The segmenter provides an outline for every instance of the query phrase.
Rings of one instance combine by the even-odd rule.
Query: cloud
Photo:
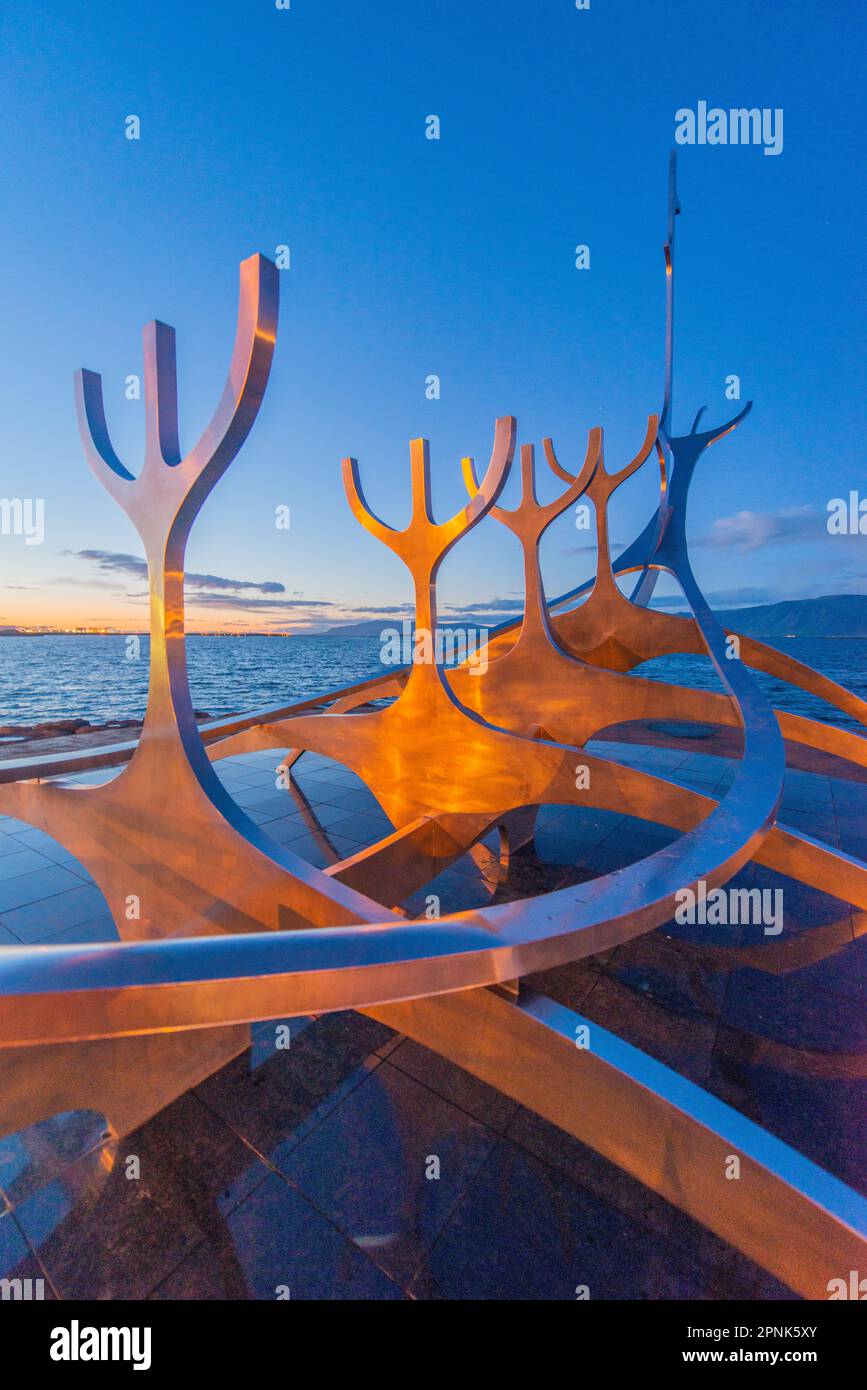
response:
[[[472,614],[503,612],[505,613],[522,612],[524,608],[524,597],[499,597],[487,601],[457,606],[451,605],[439,605],[443,610],[447,609],[452,612],[458,614]]]
[[[591,541],[588,541],[569,548],[564,552],[567,554],[579,554],[597,551],[597,542],[595,538]],[[609,539],[609,550],[612,554],[620,551],[625,548],[625,543],[615,540]]]
[[[285,598],[274,599],[255,597],[237,597],[220,593],[202,593],[187,596],[188,607],[212,607],[245,611],[255,611],[273,609],[285,611],[304,610],[310,608],[332,608],[336,606],[330,601],[298,598],[299,599]]]
[[[382,606],[362,606],[352,605],[346,606],[340,605],[343,612],[347,615],[373,617],[384,615],[400,614],[414,611],[414,605],[410,601],[401,604]]]
[[[718,518],[712,525],[709,531],[689,542],[692,548],[721,549],[734,548],[742,553],[775,546],[795,544],[822,539],[827,533],[826,525],[827,517],[810,505],[784,509],[778,512],[761,513],[745,510],[728,517]]]
[[[286,588],[283,583],[275,581],[258,581],[235,580],[219,576],[205,575],[187,572],[185,578],[187,585],[206,590],[221,590],[237,592],[249,590],[254,590],[264,594],[286,594]]]
[[[82,550],[78,551],[62,551],[61,554],[68,555],[94,563],[102,570],[125,573],[132,575],[139,579],[147,579],[147,564],[143,559],[123,553],[98,550]]]
[[[239,580],[217,575],[187,572],[185,577],[187,587],[207,591],[237,593],[251,590],[264,594],[286,594],[285,584],[275,581],[261,581]],[[74,555],[78,558],[95,564],[100,570],[129,575],[140,580],[147,579],[147,564],[141,557],[119,552],[90,549],[63,553]]]
[[[80,588],[90,590],[98,589],[112,592],[116,594],[121,594],[125,592],[119,585],[117,581],[69,576],[59,576],[46,579],[45,584],[51,587],[72,588]]]

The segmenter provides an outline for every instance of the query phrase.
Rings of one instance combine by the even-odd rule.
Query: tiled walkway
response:
[[[593,1152],[433,1054],[358,1014],[291,1020],[287,1025],[257,1025],[251,1049],[120,1143],[106,1142],[103,1117],[79,1112],[0,1141],[0,1277],[43,1278],[55,1296],[74,1298],[574,1298],[577,1285],[589,1285],[591,1298],[793,1297],[774,1279]],[[604,955],[553,971],[531,983],[680,1071],[746,1113],[863,1192],[867,1116],[863,1075],[867,957],[863,913],[750,864],[735,882],[784,889],[785,930],[771,940],[760,927],[665,926]],[[514,856],[506,886],[488,882],[467,856],[404,905],[417,912],[435,891],[445,912],[553,888],[633,862],[673,837],[648,823],[599,812],[547,806],[540,814],[535,846]],[[216,764],[228,790],[272,837],[320,866],[376,841],[390,827],[374,798],[353,773],[308,756],[297,767],[297,783],[328,839],[312,831],[309,811],[290,793],[275,791],[273,751]],[[37,830],[8,818],[0,820],[0,944],[99,941],[117,937],[100,892],[70,854]],[[867,857],[864,785],[792,771],[781,819]],[[700,752],[599,742],[592,751],[665,772],[698,789],[719,793],[733,773],[726,761]],[[441,1176],[428,1178],[435,1157]]]

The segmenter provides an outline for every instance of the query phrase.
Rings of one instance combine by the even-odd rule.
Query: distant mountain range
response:
[[[811,638],[867,638],[867,594],[825,595],[816,599],[793,600],[742,608],[715,610],[715,615],[722,625],[758,639],[770,640],[788,637]],[[335,626],[315,635],[353,637],[379,636],[386,627],[400,628],[402,620],[391,618],[369,620],[345,626]],[[466,617],[463,623],[445,622],[440,625],[448,629],[471,627],[493,627],[504,620],[503,615],[481,615]]]
[[[813,599],[781,601],[777,603],[737,609],[715,610],[715,615],[722,625],[759,639],[769,639],[786,637],[815,638],[867,638],[867,595],[850,594],[824,596]]]
[[[384,630],[395,629],[398,633],[402,633],[402,622],[406,619],[391,617],[367,620],[346,626],[335,626],[307,635],[316,636],[380,637]],[[438,624],[440,630],[466,631],[470,629],[483,629],[490,630],[515,615],[480,615],[469,615],[460,622],[450,621],[443,621]]]

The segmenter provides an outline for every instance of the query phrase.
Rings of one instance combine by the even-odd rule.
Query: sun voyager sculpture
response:
[[[114,452],[105,421],[100,376],[84,370],[75,379],[81,435],[90,467],[139,532],[149,568],[151,659],[148,705],[139,740],[96,750],[5,762],[0,770],[0,809],[54,835],[91,872],[113,913],[121,940],[115,944],[0,948],[0,1134],[17,1131],[55,1113],[87,1108],[105,1114],[115,1134],[123,1135],[247,1047],[251,1022],[352,1007],[425,1044],[574,1135],[733,1244],[801,1295],[826,1298],[829,1282],[867,1259],[867,1200],[711,1094],[594,1023],[522,987],[520,977],[601,952],[670,920],[679,892],[723,885],[750,859],[867,909],[867,865],[778,819],[787,742],[866,767],[867,741],[860,735],[771,707],[750,672],[760,670],[819,696],[865,725],[867,704],[799,662],[741,634],[736,655],[693,578],[684,528],[688,490],[699,457],[746,417],[750,404],[722,426],[675,435],[672,416],[675,218],[679,210],[671,157],[667,243],[665,396],[632,460],[608,466],[601,429],[592,429],[580,467],[546,438],[541,453],[564,490],[549,504],[537,501],[535,448],[520,447],[521,501],[512,511],[498,504],[516,450],[516,420],[497,420],[491,457],[481,479],[471,459],[462,462],[467,504],[443,522],[432,516],[429,447],[423,438],[410,443],[411,520],[401,531],[371,512],[354,459],[342,463],[347,502],[363,527],[401,559],[414,579],[416,628],[437,630],[437,574],[444,557],[473,528],[490,520],[509,528],[522,546],[526,596],[523,617],[491,634],[483,670],[421,662],[291,706],[196,725],[187,677],[183,609],[185,547],[194,519],[251,430],[267,385],[278,329],[278,271],[260,254],[241,263],[237,335],[226,386],[210,424],[188,454],[179,448],[174,332],[158,321],[144,329],[146,448],[143,469],[134,477]],[[431,920],[409,920],[398,905],[468,850],[490,867],[489,831],[500,829],[500,862],[532,838],[536,808],[552,803],[604,808],[672,826],[679,838],[637,863],[558,891]],[[374,846],[321,871],[269,839],[222,787],[212,764],[221,757],[273,747],[284,779],[307,750],[324,754],[358,772],[377,797],[395,829]],[[599,730],[629,719],[702,720],[740,732],[742,750],[730,787],[719,800],[586,750]],[[581,497],[594,506],[598,547],[596,577],[552,602],[544,595],[539,544],[550,524]],[[645,528],[613,564],[608,543],[609,499],[653,456],[660,470],[659,502]],[[672,652],[709,655],[726,693],[700,691],[629,674],[642,661]],[[674,616],[646,606],[663,571],[677,579],[691,616]],[[65,781],[81,771],[121,768],[93,786]],[[725,1180],[731,1156],[740,1159],[740,1181]],[[141,908],[131,921],[125,909],[132,895]],[[616,581],[634,575],[629,598]]]

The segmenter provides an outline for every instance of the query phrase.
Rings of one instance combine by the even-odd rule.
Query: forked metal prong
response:
[[[174,535],[174,543],[183,545],[192,520],[207,495],[241,447],[257,415],[268,380],[276,339],[279,294],[277,266],[259,253],[241,262],[238,318],[231,363],[223,394],[211,420],[192,451],[182,458],[178,437],[175,329],[155,319],[143,331],[146,426],[145,466],[138,478],[125,467],[114,450],[106,424],[100,375],[84,368],[75,375],[76,402],[83,449],[93,473],[137,525],[146,512],[148,537],[152,539],[158,530],[172,531],[178,521],[181,502],[194,496],[195,505],[183,508],[182,537]],[[168,465],[175,470],[176,482],[170,491],[151,482],[156,468]]]
[[[390,549],[394,550],[397,537],[402,534],[378,517],[367,502],[363,491],[358,463],[354,457],[345,457],[342,461],[342,477],[345,492],[350,509],[360,524]]]
[[[143,331],[144,381],[145,395],[146,439],[145,469],[157,464],[177,466],[182,460],[178,432],[178,403],[175,329],[159,320],[152,320]]]
[[[129,497],[126,485],[135,481],[134,475],[124,466],[115,451],[110,437],[105,416],[101,375],[88,369],[81,369],[75,373],[74,384],[79,431],[84,452],[91,470],[105,488],[126,511]]]
[[[218,480],[242,446],[258,414],[268,381],[276,340],[279,297],[279,272],[271,260],[258,253],[241,262],[239,273],[239,310],[232,359],[223,393],[211,420],[195,446],[183,460],[181,466],[191,485],[205,476],[210,487]]]
[[[514,456],[517,428],[517,422],[514,416],[498,417],[496,422],[494,443],[490,460],[484,476],[467,506],[462,509],[445,525],[450,528],[462,518],[465,528],[475,524],[496,502],[506,481]]]
[[[740,411],[730,421],[703,433],[707,439],[707,447],[734,430],[742,422],[752,409],[753,403],[750,399]]]
[[[636,472],[645,462],[654,446],[659,430],[659,417],[655,413],[648,416],[648,423],[644,440],[638,451],[630,462],[620,469],[609,475],[612,483],[612,492]]]
[[[561,465],[557,457],[551,437],[545,437],[542,442],[546,459],[551,470],[556,477],[570,485],[581,483],[580,491],[583,492],[592,479],[603,456],[604,431],[602,427],[598,426],[588,430],[588,442],[585,454],[585,459],[579,474],[573,474]]]

